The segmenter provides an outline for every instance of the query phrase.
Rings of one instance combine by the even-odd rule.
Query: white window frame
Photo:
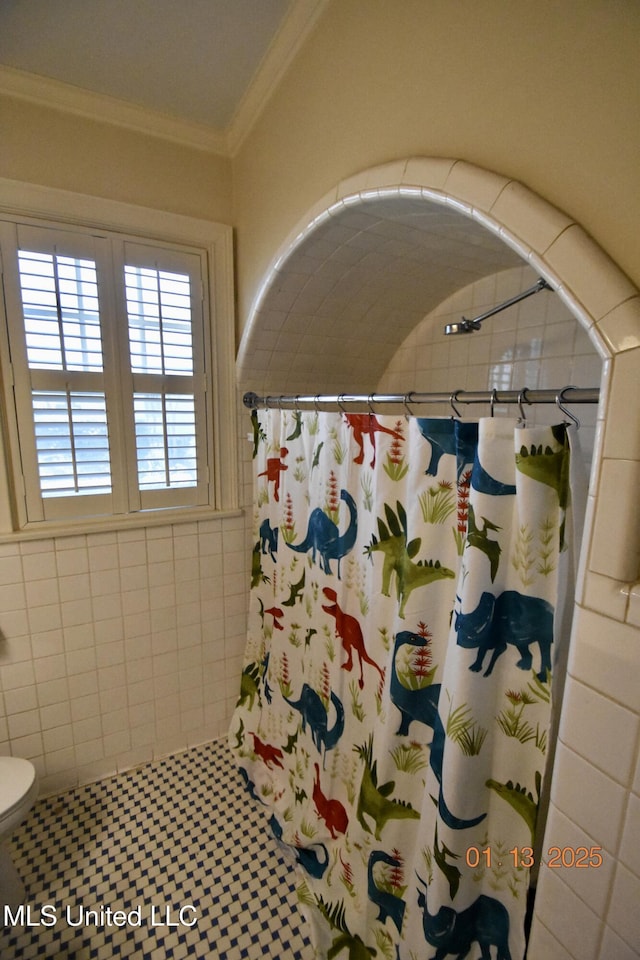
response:
[[[235,354],[232,227],[205,220],[6,179],[0,177],[0,215],[44,221],[63,230],[76,227],[110,231],[136,240],[179,245],[202,250],[206,271],[205,283],[208,288],[209,334],[206,350],[208,414],[210,426],[209,503],[198,506],[167,507],[93,518],[27,522],[22,501],[22,486],[16,423],[9,406],[12,376],[6,326],[1,299],[0,366],[3,381],[5,414],[0,424],[0,539],[34,538],[127,527],[172,523],[239,512],[236,433]]]

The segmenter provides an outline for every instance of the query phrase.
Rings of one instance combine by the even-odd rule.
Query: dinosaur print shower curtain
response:
[[[487,960],[518,960],[523,957],[526,895],[538,851],[537,815],[547,762],[551,700],[569,537],[569,446],[566,426],[522,427],[513,420],[487,418],[475,423],[450,419],[270,410],[253,413],[255,492],[249,628],[240,696],[228,736],[250,793],[268,807],[272,831],[297,863],[300,898],[310,919],[318,957],[405,959],[463,957],[473,948]]]

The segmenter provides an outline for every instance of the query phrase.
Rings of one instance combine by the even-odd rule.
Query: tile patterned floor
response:
[[[30,915],[11,918],[0,934],[1,959],[44,958],[52,960],[105,960],[130,957],[139,960],[182,960],[189,957],[211,960],[312,960],[314,955],[296,899],[293,869],[281,854],[266,824],[265,810],[246,793],[225,741],[218,741],[37,803],[11,840],[13,860],[25,884]]]

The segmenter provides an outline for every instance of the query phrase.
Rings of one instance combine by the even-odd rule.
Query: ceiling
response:
[[[329,0],[0,0],[0,91],[232,156]],[[522,262],[505,243],[474,221],[449,207],[409,197],[387,197],[355,204],[312,231],[279,268],[241,349],[240,379],[248,389],[304,391],[310,385],[330,391],[348,383],[353,390],[372,391],[393,352],[422,318],[456,290],[488,275]]]
[[[243,341],[237,368],[242,389],[266,394],[353,391],[367,394],[374,391],[392,355],[418,323],[454,292],[486,276],[523,264],[523,259],[502,240],[478,222],[447,205],[416,196],[378,195],[347,204],[311,230],[277,269]]]
[[[228,147],[224,139],[237,126],[236,140],[254,117],[324,7],[326,0],[0,0],[0,91],[61,105],[65,108],[131,125],[135,120],[144,127],[153,126],[154,116],[160,133],[169,129],[189,141],[201,127],[201,146]]]

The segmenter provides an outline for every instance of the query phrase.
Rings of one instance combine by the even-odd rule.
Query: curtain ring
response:
[[[415,391],[412,391],[404,395],[403,402],[404,407],[406,412],[405,416],[408,417],[414,415],[412,410],[410,409],[409,404],[412,400]]]
[[[494,408],[497,401],[497,391],[494,387],[491,392],[490,403],[490,415],[493,419],[494,415]]]
[[[520,417],[519,418],[522,425],[526,425],[526,415],[523,406],[523,402],[528,402],[526,396],[527,392],[527,388],[523,388],[518,395],[518,404]]]
[[[561,389],[556,396],[556,404],[558,408],[569,420],[573,422],[577,429],[580,427],[580,421],[564,404],[565,401],[564,394],[567,389],[573,389],[572,384]]]
[[[315,395],[314,403],[314,407],[316,414],[319,413],[319,406],[318,408],[320,394],[316,394],[318,395]]]
[[[338,406],[341,412],[341,413],[346,415],[346,411],[344,407],[344,400],[345,394],[343,393],[338,396],[337,401]]]
[[[374,394],[372,393],[368,395],[368,398],[367,403],[368,407],[370,416],[375,416],[375,411],[373,410],[372,403],[373,402]]]
[[[457,418],[461,418],[462,415],[455,405],[455,402],[457,399],[459,391],[455,391],[450,395],[449,402],[454,414]]]

